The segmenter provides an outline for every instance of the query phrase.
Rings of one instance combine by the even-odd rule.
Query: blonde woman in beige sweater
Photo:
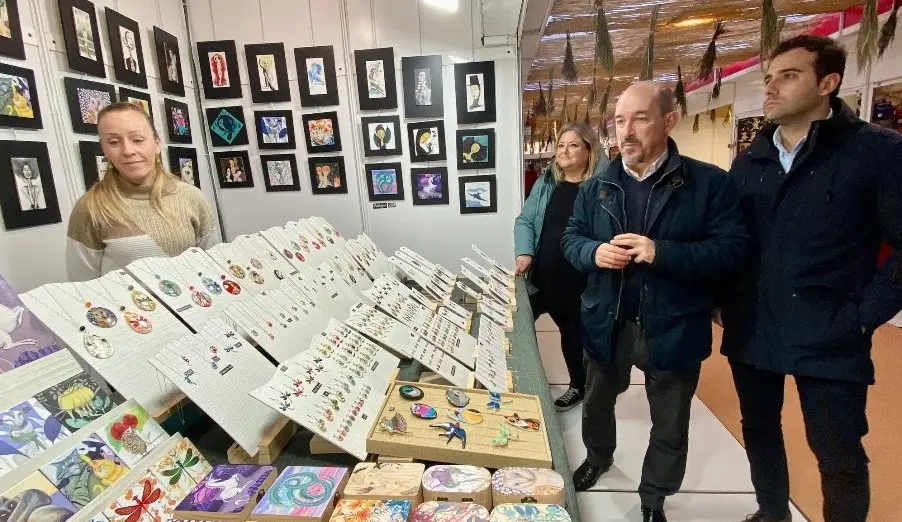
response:
[[[101,147],[110,164],[107,174],[76,202],[69,220],[66,256],[67,273],[71,282],[93,279],[142,258],[176,256],[191,247],[209,248],[214,242],[215,233],[211,209],[199,189],[181,181],[163,168],[160,156],[160,140],[148,117],[140,107],[125,103],[116,103],[100,111],[98,123]]]

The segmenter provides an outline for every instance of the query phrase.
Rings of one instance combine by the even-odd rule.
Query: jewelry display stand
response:
[[[297,271],[266,242],[252,236],[245,235],[237,238],[229,243],[220,243],[207,250],[208,254],[217,262],[222,269],[227,270],[252,296],[264,291],[279,288],[285,279]]]
[[[373,281],[383,274],[395,274],[396,270],[385,255],[366,234],[361,234],[358,238],[347,241],[347,247],[354,257],[354,258],[367,272]]]

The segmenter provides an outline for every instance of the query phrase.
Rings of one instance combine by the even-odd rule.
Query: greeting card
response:
[[[166,433],[148,413],[139,405],[131,405],[122,416],[116,419],[97,433],[128,466],[134,466],[152,449],[157,446],[166,439]]]
[[[211,465],[195,446],[187,439],[181,439],[163,456],[151,467],[150,471],[160,482],[173,498],[180,502],[195,488],[212,469]]]
[[[16,292],[4,278],[0,275],[0,373],[6,372],[34,361],[59,350],[59,342],[46,326],[24,307]]]
[[[41,468],[41,472],[77,507],[81,509],[128,473],[129,469],[107,444],[96,435],[91,435],[70,450],[57,457]]]
[[[335,503],[335,498],[347,480],[348,472],[347,468],[324,467],[290,466],[284,469],[273,485],[253,511],[252,520],[265,521],[275,517],[287,517],[319,520],[331,511]]]
[[[71,433],[61,423],[33,398],[6,411],[0,412],[0,459],[4,460],[10,468],[16,467],[28,460],[39,455]]]
[[[256,503],[258,494],[275,480],[276,471],[273,466],[245,465],[226,464],[214,466],[211,471],[177,506],[175,515],[184,518],[203,518],[213,512],[222,517],[233,516],[251,510]]]

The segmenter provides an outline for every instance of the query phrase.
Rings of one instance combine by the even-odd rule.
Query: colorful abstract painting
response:
[[[320,519],[333,505],[333,500],[348,473],[347,468],[323,467],[289,466],[284,470],[253,511],[253,515],[300,517]]]

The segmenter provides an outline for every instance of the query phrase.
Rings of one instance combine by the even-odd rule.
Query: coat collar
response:
[[[683,159],[680,155],[676,142],[672,138],[668,137],[668,157],[667,161],[664,165],[664,171],[665,175],[678,169],[682,171],[680,175],[685,177],[685,169],[682,168],[683,164]],[[621,182],[621,173],[623,170],[622,155],[617,155],[610,163],[604,171],[598,174],[599,179],[606,182],[615,184],[619,186]]]
[[[809,134],[804,147],[813,147],[819,140],[817,135],[835,136],[855,126],[865,124],[842,99],[836,98],[830,104],[834,115],[829,119],[812,122]],[[770,123],[760,131],[747,152],[752,158],[773,158],[777,156],[777,150],[773,143],[774,135],[779,125],[775,123]]]

